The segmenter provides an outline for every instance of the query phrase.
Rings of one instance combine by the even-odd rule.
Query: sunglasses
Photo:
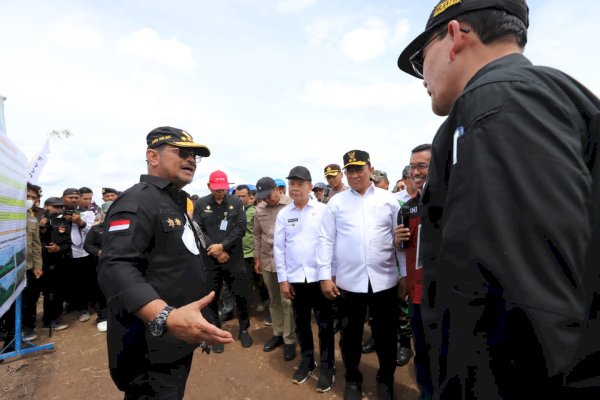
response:
[[[167,148],[163,149],[166,150],[176,152],[181,159],[186,160],[191,157],[193,158],[196,163],[200,163],[202,157],[196,153],[193,149],[189,149],[176,147],[171,147]]]
[[[417,77],[423,78],[424,51],[431,43],[447,32],[447,28],[445,28],[433,36],[418,50],[409,58],[409,62],[410,62],[414,72],[419,76]],[[469,33],[471,29],[462,28],[461,26],[460,31],[464,33]]]

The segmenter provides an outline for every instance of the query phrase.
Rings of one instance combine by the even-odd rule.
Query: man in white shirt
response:
[[[301,350],[301,362],[291,381],[297,384],[303,383],[316,368],[311,320],[312,309],[314,310],[318,328],[320,356],[320,373],[316,391],[325,392],[332,388],[335,378],[334,355],[334,337],[332,311],[332,304],[322,293],[320,287],[319,272],[316,260],[316,245],[318,240],[321,217],[326,206],[309,196],[312,188],[312,180],[309,170],[302,166],[293,167],[287,178],[289,194],[293,201],[280,211],[277,215],[274,234],[274,255],[278,279],[282,295],[291,300],[294,311],[297,337]]]
[[[73,188],[64,189],[63,196],[63,200],[66,205],[64,213],[64,220],[71,223],[71,245],[72,257],[69,264],[69,272],[66,292],[69,305],[73,309],[79,312],[79,322],[86,322],[91,318],[88,309],[95,301],[96,286],[97,284],[96,272],[92,257],[85,251],[84,246],[85,238],[93,225],[95,220],[94,212],[78,208],[80,195],[79,189]]]
[[[344,361],[346,384],[344,395],[345,400],[361,399],[362,376],[359,367],[361,356],[361,344],[366,311],[368,306],[372,320],[372,332],[375,342],[380,368],[377,374],[377,391],[379,399],[392,399],[396,356],[398,320],[398,283],[400,276],[405,276],[405,266],[398,269],[396,251],[393,244],[393,233],[397,223],[397,215],[400,208],[398,201],[391,193],[375,187],[369,179],[373,172],[368,152],[353,149],[343,156],[345,173],[351,189],[338,194],[330,200],[322,217],[317,253],[317,260],[322,291],[329,300],[337,299],[343,321],[342,325],[340,345]],[[331,271],[334,259],[338,271]]]

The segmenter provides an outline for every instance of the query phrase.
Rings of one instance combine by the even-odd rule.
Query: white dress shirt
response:
[[[94,225],[95,217],[94,213],[91,211],[84,211],[80,213],[81,219],[85,221],[86,224],[84,228],[82,228],[78,225],[72,221],[71,237],[72,243],[71,250],[72,248],[72,258],[80,258],[85,257],[89,255],[84,249],[84,245],[85,239],[92,226]]]
[[[274,235],[274,252],[278,281],[283,282],[287,281],[292,283],[315,282],[319,281],[318,267],[316,260],[316,251],[322,214],[326,205],[310,198],[308,204],[302,209],[297,208],[293,202],[289,204],[279,212],[276,219]]]
[[[395,248],[393,242],[394,230],[397,225],[397,215],[400,208],[398,201],[394,195],[372,184],[363,196],[353,190],[347,190],[336,195],[329,202],[322,216],[317,253],[320,280],[330,280],[336,274],[336,285],[345,290],[358,293],[367,293],[370,281],[373,292],[379,292],[390,288],[397,284],[400,276],[406,276],[405,268],[400,272],[397,262],[401,254]],[[337,272],[332,274],[332,259],[336,260]]]

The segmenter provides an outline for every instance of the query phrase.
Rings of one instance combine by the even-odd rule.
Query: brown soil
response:
[[[65,316],[65,322],[69,323],[68,329],[55,333],[49,339],[47,331],[36,330],[39,336],[35,344],[54,342],[54,351],[43,351],[7,360],[0,365],[0,399],[6,400],[21,399],[65,400],[80,399],[122,399],[123,395],[114,385],[108,373],[105,334],[97,331],[94,314],[89,322],[80,323],[75,312]],[[219,400],[224,399],[255,400],[280,400],[305,399],[326,400],[343,398],[344,380],[339,347],[336,348],[337,380],[332,390],[322,394],[315,391],[316,376],[299,385],[292,384],[291,378],[298,363],[298,358],[290,362],[284,362],[281,347],[269,353],[262,352],[263,344],[272,336],[272,328],[264,325],[265,312],[255,314],[251,321],[250,333],[254,340],[253,346],[247,349],[241,347],[239,341],[227,346],[224,353],[207,355],[196,351],[186,390],[185,399]],[[399,400],[414,400],[418,398],[418,391],[414,377],[412,361],[408,366],[397,368],[395,376],[395,398]],[[375,374],[378,365],[376,355],[372,353],[363,355],[361,367],[364,376],[363,399],[375,399]],[[223,326],[237,337],[237,320],[226,322]],[[368,326],[365,327],[365,336],[369,334]],[[317,331],[313,323],[313,332]],[[339,342],[338,334],[335,342]]]

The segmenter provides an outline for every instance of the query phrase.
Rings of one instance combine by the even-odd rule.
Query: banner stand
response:
[[[13,341],[15,346],[15,350],[3,353],[0,353],[0,361],[10,358],[45,350],[54,350],[54,343],[49,343],[37,346],[29,342],[22,340],[21,319],[21,315],[22,295],[19,293],[15,303],[15,335]],[[6,348],[7,344],[5,343],[4,347]]]

